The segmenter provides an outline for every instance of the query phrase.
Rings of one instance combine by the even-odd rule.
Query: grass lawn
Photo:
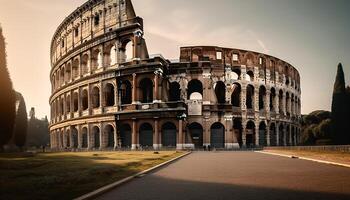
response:
[[[278,149],[274,150],[263,150],[267,152],[278,153],[293,156],[304,157],[314,159],[322,160],[331,162],[335,162],[350,165],[350,153],[348,152],[328,151],[321,151],[301,150],[291,150]]]
[[[167,151],[160,151],[158,155],[151,152],[95,152],[73,153],[40,153],[30,157],[19,154],[0,154],[0,199],[8,200],[13,199],[33,199],[37,200],[44,199],[70,199],[74,198],[121,179],[166,161],[183,154],[183,152]]]

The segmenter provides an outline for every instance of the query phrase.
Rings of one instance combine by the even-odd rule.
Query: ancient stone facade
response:
[[[298,71],[291,65],[275,57],[246,50],[201,46],[181,48],[179,61],[171,62],[160,55],[149,56],[143,34],[143,20],[136,16],[130,0],[90,0],[69,15],[58,28],[52,40],[51,51],[52,70],[50,75],[52,86],[52,94],[50,99],[51,111],[50,132],[52,148],[58,150],[73,149],[88,150],[132,148],[175,148],[179,149],[190,148],[201,148],[208,145],[218,149],[263,146],[294,145],[298,143],[300,134],[301,100],[300,77]]]

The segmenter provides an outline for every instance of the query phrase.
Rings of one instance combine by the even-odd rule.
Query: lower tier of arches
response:
[[[237,118],[237,119],[205,123],[200,123],[196,121],[188,121],[169,119],[129,120],[114,122],[102,122],[76,125],[52,130],[50,136],[52,149],[57,150],[83,149],[92,150],[137,149],[159,149],[163,148],[184,149],[200,149],[207,147],[218,149],[250,148],[266,146],[288,146],[297,145],[300,140],[300,126],[285,122],[273,121],[269,122],[263,121],[244,120]]]

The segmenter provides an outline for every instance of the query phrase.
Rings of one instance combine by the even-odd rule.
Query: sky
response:
[[[338,62],[342,63],[345,71],[346,83],[350,84],[350,1],[345,0],[204,0],[133,0],[136,14],[144,19],[145,37],[150,54],[156,54],[160,53],[165,57],[171,59],[178,59],[180,46],[197,45],[209,45],[245,49],[264,53],[275,56],[292,64],[299,72],[301,76],[302,100],[302,113],[306,114],[319,109],[330,110],[333,86]],[[50,47],[51,39],[58,25],[76,8],[85,2],[85,0],[0,0],[0,23],[3,29],[7,44],[8,66],[15,89],[23,94],[28,108],[35,107],[37,117],[50,116],[49,101],[51,90],[49,78],[50,67]]]

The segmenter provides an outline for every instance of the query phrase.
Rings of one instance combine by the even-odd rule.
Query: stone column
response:
[[[183,138],[183,120],[181,119],[179,120],[178,129],[179,127],[178,135],[177,148],[178,150],[182,150],[183,148],[184,141],[183,140],[184,136]]]
[[[119,139],[118,136],[118,130],[116,126],[115,125],[114,132],[114,149],[118,149],[116,148],[120,147],[120,145],[118,139]]]
[[[159,73],[157,72],[155,72],[154,79],[154,93],[153,102],[158,102],[159,98],[158,99],[159,89]]]
[[[276,137],[276,146],[277,146],[281,145],[279,143],[279,126],[277,122],[276,125],[275,131]]]
[[[107,143],[106,141],[108,140],[106,136],[107,136],[106,131],[105,133],[103,125],[104,124],[100,123],[100,135],[99,133],[100,141],[100,150],[101,150],[107,147]]]
[[[137,131],[138,133],[137,128],[136,119],[133,119],[132,124],[132,150],[136,150],[138,147],[137,134],[138,136]]]
[[[137,102],[136,103],[137,99],[136,101],[137,87],[137,77],[136,73],[133,74],[132,87],[132,104],[136,104]]]
[[[247,134],[246,124],[242,124],[243,128],[242,126],[242,148],[246,148],[247,147],[246,140],[246,132]]]
[[[74,148],[74,139],[72,131],[72,127],[70,127],[69,135],[70,141],[70,148]]]
[[[271,112],[270,105],[270,99],[271,93],[270,89],[267,89],[266,91],[266,95],[265,100],[266,98],[265,105],[266,115],[269,119],[270,117],[270,110]]]
[[[157,149],[161,148],[161,146],[159,138],[160,137],[159,130],[159,119],[155,119],[154,122],[154,131],[153,144],[153,148],[157,150]]]
[[[286,94],[287,93],[283,92],[282,103],[282,107],[284,116],[286,116],[287,111],[286,108]]]
[[[77,127],[77,133],[78,131],[77,135],[78,133],[78,149],[82,149],[82,131],[80,126]]]
[[[91,129],[90,124],[88,124],[87,131],[88,148],[88,149],[92,149],[94,146],[94,136],[92,135],[92,131],[89,129]]]
[[[284,124],[283,128],[284,132],[283,130],[283,146],[287,146],[287,128]]]
[[[255,146],[260,146],[260,137],[259,136],[260,132],[259,127],[259,123],[257,123],[255,127]]]
[[[245,84],[242,84],[241,89],[240,102],[241,110],[243,111],[247,110],[246,101],[247,92],[247,88]]]
[[[276,115],[279,115],[279,93],[276,88],[275,104],[275,109]]]
[[[293,145],[292,134],[292,126],[289,126],[289,144],[292,145]]]
[[[266,134],[267,146],[270,146],[271,144],[271,136],[270,133],[271,135],[270,131],[270,127],[268,126],[266,126]]]
[[[254,87],[254,94],[253,101],[254,99],[253,104],[253,105],[255,112],[259,112],[259,87],[260,86],[256,85]]]

